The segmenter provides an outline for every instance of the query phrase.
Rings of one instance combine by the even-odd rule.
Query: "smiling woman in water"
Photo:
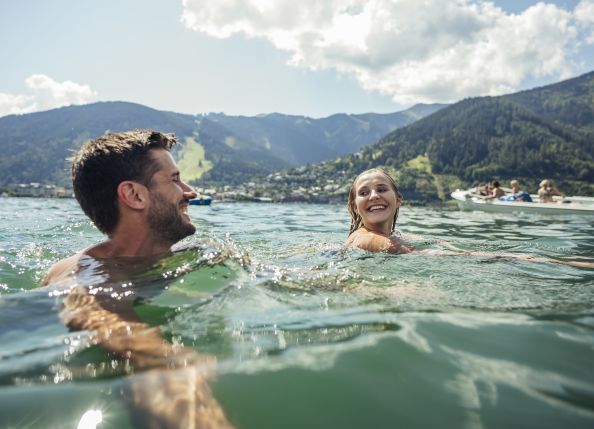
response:
[[[348,197],[347,208],[351,216],[350,232],[346,242],[347,246],[373,252],[382,252],[398,254],[404,254],[416,251],[439,256],[452,256],[471,255],[501,260],[518,260],[542,263],[553,263],[584,268],[594,268],[594,263],[591,258],[562,257],[565,260],[537,257],[522,254],[498,253],[462,250],[444,240],[438,239],[432,241],[448,249],[449,252],[436,251],[432,249],[418,250],[403,240],[399,233],[394,233],[399,211],[403,198],[394,179],[384,170],[380,168],[374,168],[362,172],[354,181],[350,189]],[[407,238],[425,240],[421,237],[408,235]]]
[[[355,180],[349,191],[347,207],[351,216],[351,223],[350,232],[346,244],[351,247],[355,247],[374,252],[405,253],[410,253],[412,248],[404,244],[402,240],[394,231],[399,209],[403,199],[394,180],[384,170],[376,168],[362,172]]]

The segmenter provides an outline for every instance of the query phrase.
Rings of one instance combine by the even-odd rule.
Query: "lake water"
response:
[[[545,262],[539,263],[494,256],[512,253],[559,259],[594,258],[594,218],[502,215],[402,207],[398,225],[402,233],[426,237],[412,242],[419,248],[433,250],[405,255],[383,255],[343,249],[349,222],[345,207],[332,205],[280,205],[214,202],[210,207],[189,207],[199,232],[153,270],[144,295],[142,275],[130,283],[137,314],[148,324],[159,326],[170,340],[218,358],[217,377],[210,384],[228,419],[238,428],[514,428],[594,428],[594,270]],[[0,428],[76,428],[88,410],[100,410],[103,419],[96,428],[128,428],[137,410],[125,404],[126,386],[136,375],[128,377],[125,365],[96,345],[89,345],[87,332],[69,332],[58,316],[63,297],[36,288],[50,264],[103,239],[72,200],[0,199]],[[469,256],[443,256],[436,238],[445,239],[460,248],[487,252]],[[208,253],[222,256],[210,262]]]

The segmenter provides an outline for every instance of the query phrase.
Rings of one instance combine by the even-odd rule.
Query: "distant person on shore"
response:
[[[499,198],[502,201],[531,202],[533,201],[529,193],[520,190],[520,186],[518,180],[511,180],[510,184],[511,188],[511,194],[503,196]]]
[[[212,427],[231,428],[230,424],[213,396],[207,383],[207,368],[214,359],[182,346],[173,344],[163,338],[159,329],[142,322],[135,313],[110,295],[97,295],[89,293],[88,279],[96,268],[109,261],[118,261],[124,286],[126,269],[132,270],[132,261],[157,260],[171,254],[171,245],[197,231],[187,212],[189,201],[197,196],[193,189],[181,180],[180,172],[170,152],[176,141],[173,136],[147,130],[137,130],[109,134],[85,144],[75,155],[72,164],[72,179],[75,196],[84,212],[108,239],[57,263],[49,270],[40,286],[63,284],[69,287],[60,316],[70,330],[88,330],[96,343],[127,361],[136,373],[146,371],[142,376],[136,375],[130,383],[130,397],[126,398],[133,406],[137,417],[144,419],[140,427]]]
[[[545,179],[540,182],[539,186],[538,195],[541,203],[545,203],[554,202],[553,196],[560,196],[565,199],[565,194],[557,189],[554,185],[552,180],[548,179]]]
[[[355,178],[348,195],[347,208],[351,216],[351,221],[349,234],[345,243],[346,247],[357,248],[372,252],[379,252],[399,254],[405,254],[417,251],[437,256],[456,256],[473,255],[502,260],[521,260],[531,262],[554,263],[584,268],[594,268],[594,264],[590,258],[582,258],[578,261],[563,261],[520,254],[502,254],[478,251],[469,251],[458,248],[444,240],[438,239],[434,241],[452,252],[435,252],[434,249],[417,250],[410,244],[405,242],[399,233],[395,233],[395,227],[403,197],[394,180],[386,171],[380,168],[373,168],[363,172]],[[427,240],[424,237],[408,236],[407,238]]]

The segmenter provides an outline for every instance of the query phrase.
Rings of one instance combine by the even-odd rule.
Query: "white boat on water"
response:
[[[515,212],[562,215],[568,214],[589,215],[594,215],[594,197],[589,197],[572,196],[563,198],[555,197],[555,201],[551,203],[540,203],[537,195],[531,195],[533,202],[515,201],[502,201],[498,199],[486,199],[479,195],[477,187],[466,190],[456,190],[451,195],[457,202],[460,209],[470,211],[476,210],[488,212],[506,213]]]

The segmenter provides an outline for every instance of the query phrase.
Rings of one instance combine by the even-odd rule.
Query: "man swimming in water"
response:
[[[197,231],[188,214],[189,200],[196,197],[196,193],[181,179],[179,170],[170,152],[176,141],[173,136],[146,130],[136,130],[109,134],[85,144],[74,156],[72,164],[72,179],[75,196],[84,212],[108,239],[55,264],[41,281],[41,286],[68,287],[69,291],[65,298],[60,316],[70,329],[90,331],[94,342],[129,362],[134,371],[148,371],[130,382],[130,397],[126,398],[144,419],[139,425],[143,427],[231,427],[218,403],[213,398],[206,380],[208,371],[203,368],[213,359],[181,346],[172,344],[163,338],[160,329],[146,325],[127,306],[108,296],[89,293],[89,285],[84,282],[85,270],[110,261],[145,261],[154,262],[171,253],[171,245]],[[125,279],[126,268],[125,262],[115,277],[119,280]]]
[[[137,257],[163,255],[170,251],[171,246],[183,238],[194,233],[196,229],[187,213],[189,200],[196,197],[196,193],[181,179],[179,170],[171,155],[170,150],[176,142],[174,138],[161,133],[148,131],[130,131],[110,134],[85,144],[75,156],[72,163],[72,179],[75,196],[84,212],[107,237],[106,241],[91,247],[55,264],[48,272],[42,282],[42,286],[56,282],[77,272],[81,258],[88,257],[99,259],[133,256]]]

